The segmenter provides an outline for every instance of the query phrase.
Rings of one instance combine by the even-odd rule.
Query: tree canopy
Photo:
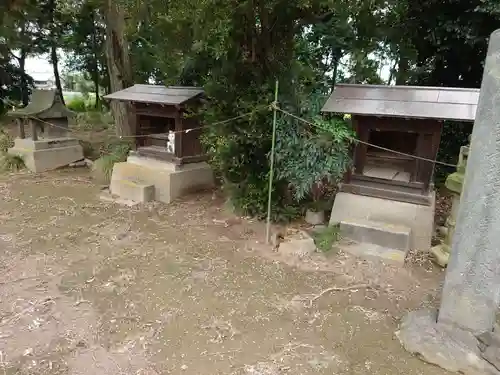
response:
[[[47,54],[53,66],[57,85],[62,88],[58,71],[65,68],[67,77],[84,77],[91,82],[97,98],[104,93],[118,90],[136,83],[199,85],[205,88],[210,102],[202,114],[205,122],[210,123],[248,112],[259,106],[272,102],[274,81],[280,79],[280,104],[292,112],[314,116],[311,102],[323,100],[336,82],[479,87],[489,35],[500,26],[500,7],[495,0],[425,0],[418,2],[406,0],[153,0],[148,2],[101,0],[9,0],[2,5],[2,27],[0,31],[0,96],[26,103],[32,81],[26,73],[25,62],[28,56]],[[255,213],[263,211],[258,206],[267,193],[268,156],[270,145],[271,118],[267,110],[260,110],[243,119],[209,129],[203,137],[212,157],[212,163],[228,188],[241,198],[240,205]],[[116,105],[112,107],[118,134],[133,134],[134,121],[125,105]],[[276,201],[281,200],[290,182],[285,179],[276,183]],[[65,53],[67,64],[61,67],[59,59],[61,53]],[[297,134],[289,129],[281,134]]]

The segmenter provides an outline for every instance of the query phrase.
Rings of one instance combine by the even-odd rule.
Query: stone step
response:
[[[137,180],[131,179],[112,179],[110,186],[110,190],[111,194],[119,196],[121,198],[137,202],[145,203],[146,202],[153,201],[155,196],[155,189],[154,185],[143,183]]]
[[[400,250],[391,249],[374,244],[368,243],[361,243],[354,241],[345,239],[341,239],[336,245],[336,247],[344,252],[366,260],[373,260],[377,259],[379,260],[395,262],[401,264],[405,263],[406,253]]]
[[[345,220],[340,222],[340,231],[342,236],[351,240],[361,243],[367,243],[377,245],[384,248],[399,250],[405,253],[410,249],[410,241],[411,229],[408,227],[400,225],[393,225],[385,223],[367,220]]]

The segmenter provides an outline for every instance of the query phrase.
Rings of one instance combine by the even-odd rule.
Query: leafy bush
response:
[[[14,146],[14,141],[12,137],[9,134],[2,130],[0,130],[0,152],[7,152],[8,149]]]
[[[77,128],[84,130],[104,130],[109,128],[114,122],[113,118],[110,112],[90,111],[84,112],[78,112],[76,116],[76,124]]]
[[[443,162],[453,164],[457,164],[461,146],[469,145],[469,138],[472,132],[473,123],[460,123],[448,121],[445,121],[443,127],[437,160]],[[434,179],[436,186],[441,186],[445,181],[448,175],[456,171],[454,168],[440,165],[436,165],[435,170],[435,177]]]
[[[338,225],[334,226],[329,226],[322,229],[318,231],[313,233],[313,237],[316,245],[319,250],[324,253],[329,252],[332,248],[334,244],[338,242],[341,238],[340,233],[340,229]]]
[[[0,171],[5,172],[16,172],[21,170],[24,169],[25,165],[24,160],[21,156],[17,155],[8,154],[8,153],[3,152],[1,153],[0,154]]]
[[[128,154],[131,149],[131,143],[119,140],[112,143],[107,144],[101,151],[103,155],[93,163],[92,174],[95,180],[102,184],[109,184],[111,179],[113,167],[115,163],[122,162],[126,161]]]
[[[278,179],[288,181],[292,189],[294,199],[298,202],[308,198],[318,201],[322,196],[321,192],[323,184],[331,184],[336,185],[351,164],[350,149],[351,139],[355,136],[347,122],[339,119],[326,120],[318,116],[311,121],[316,126],[312,128],[290,118],[281,118],[277,131],[276,156],[276,173]]]
[[[85,112],[87,111],[87,107],[85,99],[82,97],[75,97],[68,102],[66,103],[66,107],[71,110],[75,112]]]

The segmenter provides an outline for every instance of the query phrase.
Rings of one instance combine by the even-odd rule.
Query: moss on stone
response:
[[[462,189],[465,175],[462,173],[454,172],[456,173],[450,174],[446,180],[445,185],[447,189],[457,194],[461,194]]]

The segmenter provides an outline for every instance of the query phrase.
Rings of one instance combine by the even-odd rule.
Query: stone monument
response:
[[[84,159],[83,150],[77,139],[68,136],[69,130],[69,120],[76,115],[65,107],[57,90],[33,90],[30,102],[26,107],[8,112],[7,116],[12,117],[18,126],[19,133],[12,148],[7,151],[11,154],[18,155],[22,157],[27,168],[34,172],[42,172],[56,169]],[[30,137],[27,136],[25,127],[29,127]]]
[[[500,333],[494,332],[495,320],[500,301],[500,206],[500,119],[500,30],[496,30],[491,36],[485,66],[476,118],[472,134],[471,143],[460,206],[453,238],[451,254],[442,295],[441,305],[439,311],[423,310],[409,313],[403,320],[397,335],[403,345],[408,351],[419,354],[422,359],[451,371],[469,374],[500,374]]]

